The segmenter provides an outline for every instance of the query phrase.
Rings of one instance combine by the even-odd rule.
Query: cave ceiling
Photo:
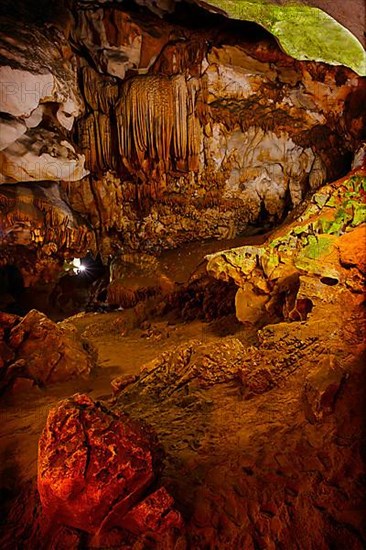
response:
[[[363,2],[354,1],[350,10],[340,2],[303,2],[297,6],[283,2],[189,2],[162,0],[37,2],[4,1],[1,6],[0,73],[2,92],[0,99],[0,178],[0,263],[18,262],[23,267],[65,260],[72,254],[100,253],[105,261],[122,249],[155,253],[197,239],[224,239],[243,234],[251,227],[267,228],[278,223],[310,193],[345,173],[365,137],[365,108],[366,94],[362,24]]]
[[[299,2],[258,0],[214,0],[209,2],[197,2],[210,7],[216,8],[231,18],[256,22],[261,25],[274,35],[285,52],[297,59],[321,61],[333,64],[342,64],[350,67],[361,75],[366,76],[366,55],[361,43],[354,37],[355,30],[363,43],[365,35],[351,14],[353,6],[361,16],[360,22],[365,21],[365,5],[360,2],[357,10],[357,2],[351,7],[348,2],[346,14],[342,8],[342,2],[310,1]]]
[[[366,56],[364,51],[366,10],[362,0],[352,0],[346,4],[338,0],[299,0],[294,2],[290,0],[222,0],[205,1],[201,0],[191,0],[206,10],[222,14],[230,18],[254,22],[262,26],[277,38],[278,42],[285,52],[297,59],[321,61],[336,65],[341,64],[350,67],[361,75],[366,76]],[[174,11],[175,5],[182,0],[136,0],[139,5],[146,6],[155,13],[162,14]],[[106,3],[83,0],[79,3],[92,6]]]

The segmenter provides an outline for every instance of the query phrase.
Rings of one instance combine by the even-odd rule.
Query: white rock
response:
[[[223,124],[215,123],[212,128],[212,133],[210,137],[205,137],[206,156],[208,164],[214,172],[223,172],[226,176],[225,197],[241,198],[250,205],[249,210],[253,219],[259,213],[261,201],[270,215],[279,217],[283,211],[286,192],[289,188],[293,206],[297,205],[301,201],[308,177],[324,179],[324,168],[321,163],[320,159],[314,164],[315,158],[311,148],[304,149],[296,145],[287,133],[283,132],[278,135],[271,131],[265,131],[256,127],[251,127],[245,132],[238,128],[229,132]]]
[[[34,128],[38,126],[42,120],[44,111],[44,105],[41,104],[31,113],[29,117],[25,118],[25,123],[27,127],[28,128]]]
[[[10,120],[0,118],[0,151],[6,148],[17,140],[21,136],[25,133],[27,129],[26,125],[22,122],[16,119],[10,119]]]
[[[54,88],[54,78],[51,73],[43,74],[37,74],[24,70],[14,69],[9,66],[0,66],[0,85],[1,89],[0,98],[0,111],[16,117],[28,117],[38,106],[41,101],[52,100]]]
[[[88,171],[84,167],[85,159],[84,155],[77,154],[72,145],[65,140],[58,142],[56,134],[45,130],[32,131],[20,137],[17,141],[1,152],[0,157],[0,171],[5,182],[38,181],[50,180],[53,181],[77,181],[88,175]]]
[[[57,119],[62,126],[68,130],[72,129],[75,118],[79,115],[80,111],[78,104],[72,99],[70,97],[66,102],[62,103],[59,108],[56,115]]]

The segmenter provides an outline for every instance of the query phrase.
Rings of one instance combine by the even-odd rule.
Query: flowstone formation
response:
[[[65,228],[71,229],[70,246],[78,258],[99,252],[104,263],[121,252],[142,251],[155,254],[193,240],[232,238],[254,228],[272,227],[314,190],[344,174],[349,168],[353,153],[364,137],[366,88],[361,69],[356,39],[330,17],[319,11],[335,32],[348,39],[336,49],[328,44],[323,57],[311,51],[291,57],[282,51],[272,36],[259,26],[227,17],[241,18],[262,24],[263,6],[242,1],[239,16],[233,3],[222,3],[220,14],[214,12],[219,3],[151,2],[114,3],[82,2],[34,6],[19,1],[3,5],[0,67],[2,83],[0,171],[7,205],[10,183],[19,204],[32,202],[28,189],[34,197],[45,196],[65,215]],[[42,279],[41,271],[48,264],[55,278],[64,259],[69,260],[63,223],[51,238],[34,208],[24,215],[37,225],[37,239],[33,239],[31,259],[21,232],[13,232],[7,210],[1,226],[2,234],[1,265],[21,265],[26,285]],[[296,9],[315,15],[313,8],[270,4],[265,11],[275,27]],[[314,25],[314,41],[306,40],[311,48],[322,48],[325,43]],[[258,18],[249,14],[249,9],[258,11]],[[350,17],[349,28],[358,34]],[[336,64],[319,63],[319,58]]]

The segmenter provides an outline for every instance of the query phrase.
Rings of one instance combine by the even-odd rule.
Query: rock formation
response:
[[[346,288],[362,297],[365,263],[361,256],[361,249],[366,243],[366,233],[365,229],[366,211],[364,202],[365,184],[365,169],[359,168],[345,178],[321,188],[303,206],[295,221],[273,233],[269,242],[260,247],[245,247],[221,252],[208,258],[208,271],[217,278],[225,280],[231,279],[238,285],[239,289],[236,296],[236,309],[239,320],[256,322],[275,312],[283,319],[300,321],[305,320],[317,303],[332,298],[328,287]]]
[[[366,111],[365,50],[346,26],[361,40],[358,0],[350,0],[353,14],[346,15],[339,0],[307,0],[295,5],[289,1],[112,0],[3,0],[0,13],[0,310],[0,346],[0,394],[10,411],[8,432],[0,433],[6,482],[0,485],[0,495],[5,497],[6,530],[0,536],[1,548],[166,550],[243,549],[360,550],[366,546],[364,511],[363,419],[365,376],[365,320],[364,299],[366,228]],[[82,313],[58,324],[34,309],[21,316],[10,313],[17,304],[10,288],[45,290],[64,318],[81,295],[80,309],[90,295],[93,309],[100,307],[104,313]],[[14,414],[16,398],[22,400],[26,389],[45,414],[21,406]],[[205,260],[191,263],[199,248],[212,239],[229,243],[204,250]],[[98,359],[93,344],[104,354],[86,388],[71,378],[87,378]],[[53,405],[39,441],[37,477],[32,452],[52,401]],[[97,275],[82,278],[88,260]],[[20,440],[29,456],[19,461]],[[185,263],[184,278],[177,277],[178,263]],[[38,389],[63,381],[51,391]],[[111,382],[112,395],[104,395]]]
[[[83,257],[88,249],[95,249],[95,237],[90,227],[81,217],[71,210],[59,186],[55,183],[45,182],[41,185],[35,186],[29,183],[18,185],[1,185],[0,190],[0,231],[1,237],[0,260],[0,266],[11,265],[18,267],[26,287],[34,285],[39,280],[46,282],[50,281],[57,276],[63,264],[63,260],[70,261],[74,258]]]
[[[55,181],[74,181],[80,179],[87,174],[83,166],[84,160],[82,155],[77,154],[72,144],[68,141],[66,132],[71,130],[75,119],[83,111],[83,101],[78,88],[76,70],[70,46],[63,34],[54,28],[49,28],[45,32],[38,26],[27,21],[14,20],[10,16],[2,19],[0,76],[1,82],[1,99],[0,104],[2,136],[0,159],[1,181],[6,183],[15,182],[50,180]]]
[[[363,136],[365,88],[364,81],[349,68],[295,60],[283,53],[267,33],[244,23],[230,23],[222,17],[197,6],[171,2],[141,2],[133,9],[117,3],[111,5],[71,2],[63,10],[54,8],[34,13],[20,2],[4,6],[4,29],[1,40],[2,101],[0,166],[4,183],[13,185],[18,196],[25,194],[24,181],[36,194],[45,192],[44,180],[62,189],[63,209],[83,235],[85,225],[90,225],[100,253],[105,262],[121,250],[155,252],[197,239],[228,238],[245,233],[249,227],[276,224],[310,192],[345,172]],[[36,271],[40,271],[39,256],[44,257],[44,243],[51,245],[46,263],[60,265],[65,257],[64,230],[50,238],[41,228],[36,258],[32,258]],[[79,241],[77,256],[82,257],[94,249],[92,235]],[[2,263],[8,263],[19,254],[16,239],[14,252],[8,249]]]
[[[116,393],[115,410],[123,409],[134,417],[151,422],[170,454],[165,476],[178,499],[188,511],[187,530],[191,547],[266,548],[288,547],[319,548],[339,547],[362,548],[366,535],[362,519],[363,475],[362,443],[364,364],[364,300],[363,296],[365,232],[364,205],[359,201],[365,181],[365,170],[358,169],[345,178],[318,191],[287,225],[272,234],[265,245],[228,250],[208,257],[208,270],[221,280],[233,280],[239,288],[236,301],[237,314],[246,329],[236,337],[229,336],[216,342],[190,341],[148,363],[137,378],[119,379],[113,385]],[[263,326],[252,345],[247,338],[252,324]]]
[[[32,309],[23,319],[17,316],[0,312],[0,371],[1,375],[0,384],[0,392],[8,391],[28,379],[30,386],[35,385],[43,387],[53,383],[68,380],[73,377],[87,377],[95,363],[95,353],[88,345],[86,341],[79,341],[75,328],[69,325],[57,325],[38,311]]]
[[[183,530],[183,522],[180,514],[173,509],[174,501],[162,486],[148,495],[153,483],[162,471],[162,451],[153,432],[144,424],[130,420],[126,415],[112,413],[86,396],[80,394],[60,403],[56,409],[50,412],[47,423],[39,444],[38,486],[44,517],[44,528],[54,530],[57,524],[77,529],[91,534],[97,547],[108,545],[108,537],[112,537],[113,545],[126,543],[138,537],[142,543],[145,537],[157,543],[163,539],[172,547]]]

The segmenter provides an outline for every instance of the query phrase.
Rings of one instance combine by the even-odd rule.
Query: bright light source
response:
[[[75,274],[79,274],[86,271],[86,266],[81,264],[81,259],[79,258],[74,258],[72,262],[73,269],[72,267],[72,269]]]

